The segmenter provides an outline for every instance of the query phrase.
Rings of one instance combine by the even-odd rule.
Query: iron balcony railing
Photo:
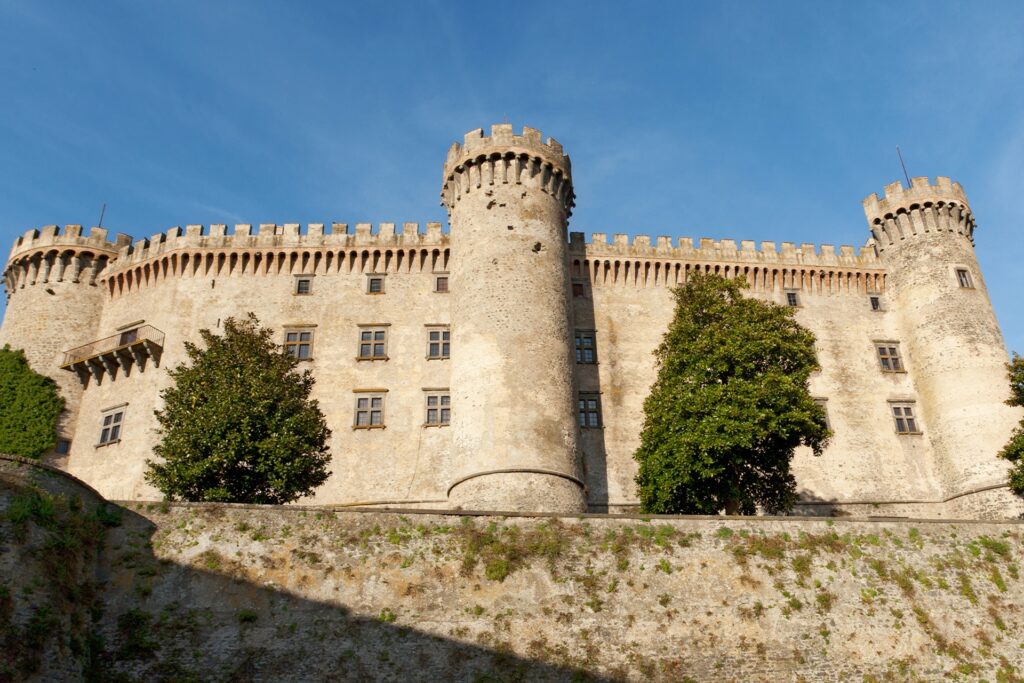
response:
[[[64,353],[62,368],[75,370],[75,366],[91,363],[99,363],[106,359],[132,358],[137,355],[155,356],[163,350],[165,333],[150,325],[142,325],[96,341],[74,348]]]

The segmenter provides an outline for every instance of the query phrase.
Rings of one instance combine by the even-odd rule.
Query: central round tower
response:
[[[452,246],[451,279],[452,371],[454,476],[447,493],[452,507],[476,510],[578,512],[585,510],[585,496],[579,470],[567,259],[567,223],[574,201],[569,158],[553,138],[543,142],[539,131],[524,127],[522,135],[514,135],[510,124],[493,125],[489,138],[479,128],[451,147],[444,166],[442,200],[449,213]]]

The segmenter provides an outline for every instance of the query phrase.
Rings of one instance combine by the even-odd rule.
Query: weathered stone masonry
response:
[[[747,279],[751,296],[797,306],[797,319],[815,333],[822,370],[812,378],[812,392],[825,401],[835,437],[823,457],[800,451],[794,463],[804,512],[946,516],[1009,516],[1021,511],[1004,486],[1005,466],[995,457],[1021,412],[1004,405],[1006,351],[973,250],[974,219],[961,186],[946,179],[915,178],[910,189],[896,183],[863,202],[872,236],[863,248],[635,236],[567,233],[575,198],[569,159],[560,144],[532,129],[496,125],[489,136],[476,129],[449,150],[442,176],[442,202],[450,212],[450,234],[436,224],[329,225],[189,226],[137,241],[96,228],[49,226],[18,238],[2,276],[9,300],[0,341],[25,348],[33,367],[57,379],[69,405],[59,428],[71,451],[52,460],[112,498],[145,500],[159,495],[143,482],[144,463],[156,439],[153,413],[168,379],[164,369],[183,361],[183,342],[251,310],[283,337],[289,329],[310,332],[315,391],[332,429],[333,476],[315,495],[315,503],[562,511],[631,509],[636,503],[632,454],[638,444],[643,401],[655,376],[652,354],[673,312],[670,290],[698,270]],[[383,425],[355,429],[355,410],[359,396],[381,397]],[[426,425],[426,396],[449,396],[451,425]],[[376,358],[358,359],[360,333],[384,332],[387,353]],[[120,440],[97,447],[102,418],[123,410]],[[915,433],[897,434],[893,408],[912,410]],[[450,335],[450,358],[430,354],[431,331]],[[877,347],[896,348],[899,367],[882,368]],[[297,277],[308,282],[309,294],[298,294]],[[588,425],[578,425],[581,398]]]

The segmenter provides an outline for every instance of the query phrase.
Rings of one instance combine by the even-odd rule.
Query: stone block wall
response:
[[[124,503],[96,539],[95,549],[84,545],[73,575],[78,590],[60,599],[46,570],[47,526],[35,516],[21,536],[11,510],[33,480],[64,510],[77,498],[94,517],[95,493],[65,475],[39,476],[37,466],[6,460],[0,480],[0,532],[3,540],[4,636],[23,633],[40,607],[62,610],[64,621],[41,636],[42,657],[35,670],[22,669],[16,680],[392,681],[569,680],[628,681],[848,681],[1018,680],[1024,664],[1024,586],[1021,571],[1024,543],[1021,523],[791,519],[494,516],[199,504]]]

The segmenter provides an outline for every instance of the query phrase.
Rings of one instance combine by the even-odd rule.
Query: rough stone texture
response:
[[[566,222],[573,198],[568,162],[557,143],[541,144],[540,133],[526,128],[523,136],[513,136],[511,125],[495,126],[489,138],[478,131],[467,134],[465,146],[454,145],[449,155],[442,194],[452,221],[452,326],[459,338],[452,362],[454,458],[456,480],[449,493],[452,506],[473,509],[584,511],[586,504],[579,478],[571,322],[569,313]],[[487,474],[495,470],[519,470],[516,474]]]
[[[153,413],[168,382],[165,369],[184,360],[183,343],[250,310],[281,334],[286,326],[311,326],[316,393],[331,428],[332,476],[309,503],[570,510],[615,511],[635,509],[634,460],[642,419],[642,403],[656,374],[652,354],[673,312],[670,290],[698,270],[747,279],[750,295],[784,304],[788,290],[799,296],[797,319],[815,333],[822,371],[811,379],[812,392],[826,401],[835,438],[819,459],[801,450],[794,461],[803,514],[877,514],[946,517],[1010,517],[1024,512],[1024,505],[1002,489],[1007,465],[995,457],[1023,412],[1005,405],[1007,355],[973,251],[973,223],[962,188],[946,179],[915,179],[913,189],[890,184],[883,199],[870,196],[864,205],[873,236],[865,248],[685,239],[619,235],[564,233],[573,199],[568,158],[558,143],[527,127],[517,136],[508,125],[495,126],[487,137],[478,129],[448,151],[441,197],[451,211],[451,239],[438,224],[371,225],[286,225],[188,226],[133,243],[123,235],[110,243],[101,229],[83,238],[79,225],[31,231],[16,242],[3,276],[9,302],[0,340],[26,349],[34,368],[57,379],[69,404],[60,431],[74,440],[65,467],[113,498],[146,499],[158,496],[142,479],[156,437]],[[140,320],[166,333],[162,361],[81,385],[75,375],[59,368],[60,351],[114,334],[118,328]],[[359,389],[386,389],[385,429],[353,430],[354,392]],[[387,324],[388,361],[356,361],[359,324]],[[424,389],[449,389],[453,403],[452,427],[424,427]],[[573,413],[577,391],[599,392],[603,428],[577,429]],[[121,443],[96,448],[103,409],[128,402]],[[915,400],[923,434],[896,435],[889,400]],[[452,359],[426,359],[427,325],[451,325]],[[598,345],[596,365],[572,362],[573,330],[593,330]],[[874,341],[898,341],[907,373],[881,373]],[[297,274],[313,275],[312,294],[296,296],[294,281]],[[367,276],[384,274],[385,294],[367,295]],[[955,268],[968,268],[975,289],[959,289]],[[435,293],[436,276],[450,271],[451,293]],[[882,310],[872,311],[869,296],[879,296]],[[538,501],[533,484],[550,493]]]
[[[94,518],[97,507],[108,507],[101,496],[86,485],[63,472],[17,457],[0,455],[0,681],[82,681],[85,668],[83,654],[90,622],[90,610],[96,591],[95,573],[103,538],[103,526]],[[25,519],[27,496],[37,490],[58,503],[46,509],[54,523],[50,529],[38,523],[39,509]]]
[[[83,599],[68,609],[81,615],[47,635],[42,670],[21,680],[119,680],[285,681],[590,680],[625,681],[847,681],[1018,680],[1024,661],[1024,595],[1020,566],[1024,543],[1019,522],[863,521],[781,518],[688,518],[495,516],[331,510],[323,508],[125,502],[118,525],[109,528],[82,558],[96,563],[90,617]],[[13,588],[14,628],[23,627],[33,609],[60,604],[52,593],[24,589],[45,574],[43,538],[34,526],[25,540],[16,540],[7,513],[28,480],[52,494],[81,499],[88,507],[102,502],[89,488],[22,460],[0,458],[0,519],[2,580]],[[70,637],[86,632],[91,649],[70,646]],[[91,582],[88,562],[75,570],[79,580]]]
[[[908,190],[897,183],[888,187],[882,200],[871,194],[863,204],[882,258],[890,264],[890,293],[900,312],[901,337],[915,362],[915,383],[942,489],[948,495],[1001,483],[1005,478],[1005,464],[991,458],[991,444],[1001,445],[1020,417],[1018,410],[1002,404],[1007,396],[1004,344],[973,249],[974,219],[961,187],[942,177],[932,186],[926,178],[915,178]],[[955,270],[966,269],[974,288],[961,287]]]
[[[38,370],[54,378],[65,401],[65,409],[58,421],[58,435],[71,440],[75,434],[82,395],[82,385],[72,373],[58,371],[66,350],[96,338],[99,320],[104,304],[104,294],[95,281],[126,238],[120,235],[117,242],[107,241],[107,230],[93,227],[88,236],[81,236],[81,226],[67,226],[63,234],[54,226],[48,226],[40,232],[34,230],[23,236],[13,248],[4,280],[9,297],[17,292],[17,305],[9,307],[0,328],[0,348],[6,344],[23,349],[30,364]],[[20,263],[21,267],[11,267],[10,263]]]

